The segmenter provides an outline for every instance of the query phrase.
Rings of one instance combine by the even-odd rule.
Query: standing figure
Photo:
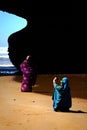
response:
[[[21,72],[23,73],[23,77],[22,81],[21,90],[23,92],[32,92],[32,87],[36,82],[37,73],[36,72],[35,64],[31,55],[28,55],[26,58],[20,65]]]
[[[67,77],[63,77],[61,81],[59,82],[61,82],[59,86],[58,83],[58,78],[56,77],[54,77],[53,82],[53,87],[54,87],[52,99],[53,99],[53,110],[56,111],[63,111],[64,112],[69,111],[70,107],[71,109],[72,103],[71,94],[71,90],[69,86],[69,82]]]

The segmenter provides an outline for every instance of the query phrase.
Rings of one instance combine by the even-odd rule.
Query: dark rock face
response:
[[[31,41],[31,35],[30,31],[29,34],[26,28],[18,32],[11,35],[8,39],[8,43],[9,43],[8,47],[9,57],[12,63],[19,69],[20,69],[20,63],[25,59],[26,55],[29,55],[27,54],[31,53],[31,44],[32,46]],[[27,32],[29,36],[28,37],[27,39]]]
[[[29,0],[21,1],[20,4],[15,0],[14,2],[11,0],[7,1],[3,0],[0,4],[0,10],[7,11],[7,12],[15,14],[26,19],[29,23],[27,27],[22,30],[11,35],[8,40],[9,44],[8,47],[9,55],[10,59],[15,66],[20,70],[20,64],[24,59],[27,54],[30,54],[34,56],[38,67],[38,73],[82,73],[87,71],[86,66],[86,61],[83,66],[85,54],[81,54],[80,52],[81,48],[77,49],[76,44],[77,39],[75,39],[73,34],[72,31],[72,3],[69,2],[71,1],[62,1],[59,3],[52,2],[42,1],[35,1],[32,5],[32,0]]]

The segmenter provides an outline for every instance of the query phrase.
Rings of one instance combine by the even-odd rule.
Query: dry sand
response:
[[[0,76],[0,130],[87,130],[87,74],[61,74],[57,75],[53,74],[55,75],[38,75],[36,85],[33,86],[33,92],[31,93],[25,92],[21,92],[20,89],[22,78],[22,77],[18,75],[10,76]],[[53,88],[52,84],[52,80],[54,76],[58,76],[60,78],[64,76],[66,76],[69,78],[70,82],[71,89],[72,95],[72,106],[69,113],[65,112],[54,112],[52,106],[52,92]]]

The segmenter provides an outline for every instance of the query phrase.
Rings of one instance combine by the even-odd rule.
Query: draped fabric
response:
[[[62,85],[59,85],[55,83],[53,83],[54,88],[53,95],[53,99],[52,97],[53,101],[53,109],[56,111],[60,110],[61,111],[69,111],[69,109],[72,105],[71,94],[71,90],[68,83],[68,79],[69,78],[65,77],[63,78],[62,79]]]
[[[26,60],[25,60],[21,63],[20,67],[23,74],[22,84],[21,87],[21,91],[24,92],[32,92],[32,86],[35,84],[36,80],[36,71],[34,67],[32,66],[31,66],[30,62],[29,62]]]

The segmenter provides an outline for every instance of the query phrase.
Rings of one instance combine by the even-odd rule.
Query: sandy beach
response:
[[[45,74],[43,75],[39,75],[38,74],[36,83],[33,87],[33,91],[32,93],[26,92],[21,92],[20,89],[22,78],[22,76],[21,75],[1,76],[0,77],[0,130],[87,130],[87,74],[54,74],[54,75]],[[72,106],[70,110],[70,112],[54,112],[52,106],[52,90],[53,92],[52,80],[54,76],[58,76],[60,78],[64,77],[62,76],[66,76],[69,78],[71,90],[72,98]]]

